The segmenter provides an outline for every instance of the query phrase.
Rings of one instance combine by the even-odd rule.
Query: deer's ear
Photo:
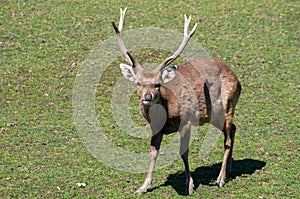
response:
[[[130,81],[135,81],[136,77],[136,73],[132,66],[131,66],[121,63],[120,66],[123,76]]]
[[[173,67],[169,67],[163,70],[161,78],[162,78],[162,82],[165,83],[166,83],[170,81],[176,76],[176,72],[177,66],[171,66]]]

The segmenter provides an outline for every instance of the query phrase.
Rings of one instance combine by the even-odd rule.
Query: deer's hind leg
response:
[[[235,135],[236,127],[232,122],[233,117],[234,113],[234,108],[232,107],[230,107],[226,109],[225,117],[225,121],[223,129],[224,139],[224,148],[225,150],[222,164],[221,169],[219,175],[217,179],[217,184],[220,188],[221,187],[225,184],[225,178],[229,176],[231,171],[232,157],[233,148],[234,140]]]

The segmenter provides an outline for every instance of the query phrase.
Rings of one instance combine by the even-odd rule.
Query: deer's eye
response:
[[[141,83],[139,82],[136,83],[137,86],[141,86]]]

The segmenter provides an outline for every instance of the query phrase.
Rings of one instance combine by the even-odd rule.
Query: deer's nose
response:
[[[147,92],[144,96],[144,99],[148,101],[151,101],[152,99],[152,95],[148,93]]]

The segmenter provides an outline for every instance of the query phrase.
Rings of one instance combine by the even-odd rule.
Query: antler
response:
[[[134,60],[133,56],[129,53],[124,44],[122,34],[123,24],[124,26],[125,14],[127,9],[126,7],[123,11],[120,7],[120,19],[119,26],[118,28],[113,20],[112,19],[112,24],[115,31],[117,35],[119,45],[123,54],[124,54],[126,60],[134,67],[138,69],[142,69],[140,65]]]
[[[190,33],[188,33],[189,25],[191,20],[191,16],[190,15],[188,19],[186,16],[187,15],[184,15],[185,19],[184,30],[184,36],[182,42],[179,47],[172,56],[169,57],[162,62],[156,69],[156,70],[160,71],[164,68],[170,64],[179,57],[180,54],[182,53],[188,42],[193,35],[196,29],[198,24],[196,23]]]

